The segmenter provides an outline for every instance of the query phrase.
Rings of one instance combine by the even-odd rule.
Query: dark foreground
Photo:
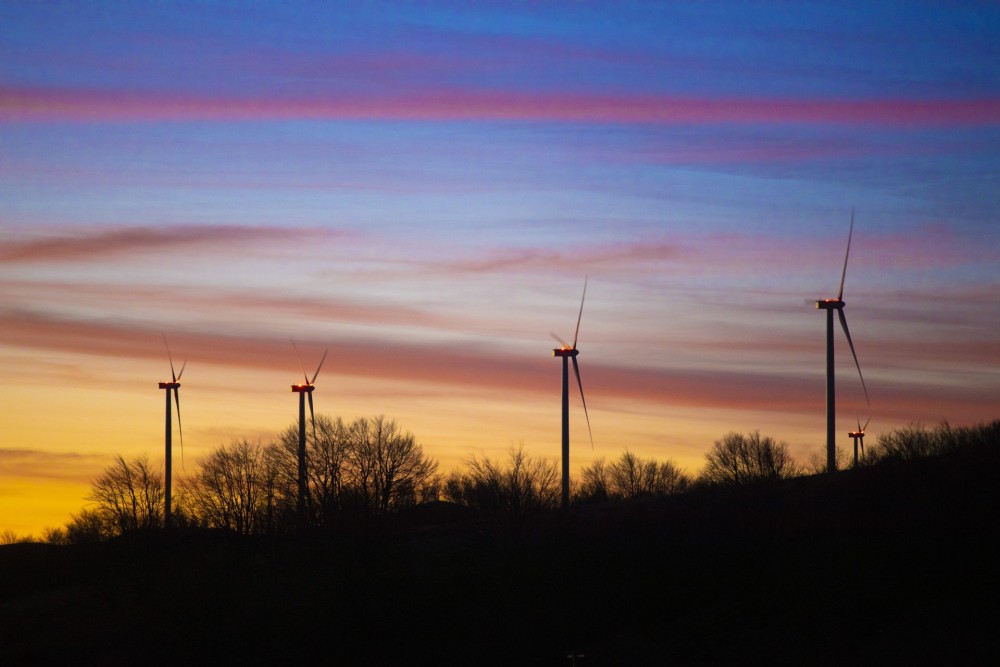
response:
[[[27,544],[0,547],[0,659],[5,664],[112,664],[165,662],[283,664],[313,661],[329,664],[454,664],[569,665],[568,652],[583,654],[577,665],[728,663],[811,664],[996,664],[1000,656],[997,526],[1000,456],[994,447],[945,458],[799,479],[752,489],[708,490],[654,502],[583,507],[538,518],[516,530],[438,510],[415,513],[397,525],[327,536],[258,541],[211,533],[133,536],[101,544],[67,547]]]

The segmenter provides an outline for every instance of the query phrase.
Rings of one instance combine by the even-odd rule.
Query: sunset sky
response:
[[[713,441],[730,431],[755,430],[788,443],[800,464],[825,451],[824,315],[813,301],[837,296],[852,206],[857,220],[843,299],[871,399],[869,412],[844,336],[837,330],[838,436],[870,416],[869,437],[909,423],[966,425],[1000,417],[1000,5],[994,2],[678,3],[616,2],[371,2],[334,3],[4,2],[0,6],[0,528],[37,534],[83,508],[90,481],[119,453],[163,462],[163,382],[170,372],[161,332],[186,368],[181,389],[185,463],[175,473],[192,472],[199,457],[236,438],[267,440],[297,420],[295,338],[309,372],[330,348],[314,394],[317,412],[346,419],[381,414],[397,419],[449,473],[471,454],[498,457],[522,441],[528,453],[558,461],[560,368],[549,332],[571,339],[586,275],[590,279],[578,345],[594,443],[591,450],[578,394],[571,397],[572,470],[625,450],[674,462],[695,475]]]

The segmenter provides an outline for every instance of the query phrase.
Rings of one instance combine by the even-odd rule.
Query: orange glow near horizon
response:
[[[0,401],[10,409],[4,420],[5,443],[22,443],[18,450],[0,450],[5,487],[0,526],[22,534],[40,534],[44,528],[62,525],[84,506],[89,484],[111,461],[113,455],[146,456],[163,466],[163,397],[142,380],[160,366],[159,351],[152,345],[147,359],[120,361],[70,353],[46,354],[47,374],[59,368],[76,378],[50,388],[36,371],[30,376],[0,380]],[[442,474],[461,467],[471,455],[503,459],[510,448],[522,444],[531,455],[559,461],[559,371],[545,365],[531,364],[518,373],[519,394],[479,381],[474,372],[465,378],[473,383],[460,388],[449,371],[439,376],[429,367],[421,380],[338,374],[334,364],[319,386],[293,385],[316,390],[316,413],[349,419],[380,414],[396,419],[403,429],[414,433],[427,454],[439,462]],[[596,448],[573,444],[570,459],[574,477],[597,458],[615,459],[626,449],[641,456],[672,460],[693,475],[701,468],[704,450],[727,431],[759,429],[789,443],[798,462],[806,464],[810,453],[819,449],[814,424],[822,419],[820,400],[802,417],[778,410],[766,419],[760,408],[724,408],[724,395],[718,408],[692,404],[685,408],[679,394],[662,395],[642,389],[642,375],[631,372],[620,382],[598,363],[582,367]],[[276,391],[286,370],[211,365],[196,360],[188,370],[184,404],[186,467],[182,468],[175,448],[175,475],[189,474],[200,458],[233,439],[269,440],[297,421],[297,408],[282,401]],[[571,437],[576,444],[587,429],[575,395],[571,400]],[[817,373],[811,382],[820,399],[822,379]],[[845,410],[850,404],[850,391],[844,390]]]

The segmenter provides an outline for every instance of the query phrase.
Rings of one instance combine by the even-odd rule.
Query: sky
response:
[[[559,462],[561,367],[550,332],[571,340],[587,280],[578,349],[593,446],[578,393],[571,395],[571,470],[629,451],[698,472],[712,443],[729,432],[759,431],[787,444],[799,463],[825,456],[825,321],[814,301],[837,296],[853,208],[855,223],[844,292],[845,312],[869,393],[869,408],[843,334],[836,330],[837,434],[846,450],[849,430],[870,417],[869,438],[911,423],[969,425],[1000,418],[1000,5],[993,2],[338,2],[0,2],[0,529],[35,535],[84,508],[90,483],[119,454],[163,463],[163,392],[156,383],[170,378],[164,335],[182,375],[183,462],[175,439],[175,475],[192,474],[200,457],[235,439],[267,441],[297,420],[295,340],[309,374],[329,349],[314,395],[317,412],[346,419],[383,414],[409,430],[446,475],[474,455],[502,459],[511,446]]]

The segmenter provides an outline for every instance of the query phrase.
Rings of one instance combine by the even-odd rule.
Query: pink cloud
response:
[[[55,452],[23,448],[0,448],[0,478],[46,480],[90,481],[90,471],[107,462],[109,457],[105,454],[89,454],[69,452]]]
[[[196,247],[203,250],[206,246],[263,241],[271,242],[299,238],[305,234],[330,234],[326,232],[262,227],[210,225],[165,225],[161,227],[129,227],[76,230],[69,234],[62,228],[52,236],[0,240],[0,262],[7,263],[79,261],[133,253]]]
[[[348,299],[309,297],[261,290],[239,291],[209,287],[188,288],[177,286],[170,287],[128,286],[52,281],[13,281],[4,281],[0,289],[0,296],[19,303],[52,303],[55,299],[76,305],[113,303],[120,309],[137,304],[150,307],[182,308],[187,312],[197,312],[218,315],[223,306],[227,316],[244,316],[257,319],[292,318],[323,319],[330,322],[371,325],[395,325],[454,328],[461,325],[455,320],[430,314],[415,308],[400,304],[384,305]]]
[[[444,89],[394,95],[351,95],[294,99],[275,97],[207,97],[75,89],[45,89],[8,86],[0,89],[0,119],[9,121],[139,121],[314,119],[346,120],[491,121],[650,124],[786,123],[903,126],[935,126],[939,125],[990,126],[1000,124],[1000,99],[835,99],[697,98],[642,94],[603,95],[568,93],[532,93]]]
[[[864,372],[932,367],[953,367],[958,364],[972,364],[1000,369],[1000,341],[965,338],[958,340],[951,338],[937,342],[904,340],[899,338],[886,339],[881,332],[872,333],[851,324],[856,349]],[[812,334],[804,333],[765,338],[745,338],[734,337],[723,340],[687,340],[676,343],[679,348],[713,352],[744,355],[748,358],[770,358],[778,354],[786,359],[819,358],[824,352],[821,320]],[[838,328],[836,344],[838,357],[850,360],[850,352]],[[941,325],[952,321],[940,315],[932,324]]]
[[[634,268],[635,263],[661,262],[679,260],[685,256],[686,248],[680,244],[654,241],[647,243],[621,243],[596,246],[579,246],[569,252],[530,247],[516,247],[488,251],[477,257],[442,263],[442,265],[458,271],[482,272],[497,271],[514,268],[550,272],[558,272],[568,269],[579,271],[584,268],[594,269],[606,265],[612,265],[619,269]]]
[[[648,274],[651,264],[659,270],[671,267],[676,271],[694,271],[703,276],[709,271],[714,277],[784,275],[783,284],[791,274],[813,273],[820,267],[829,265],[829,288],[836,289],[847,238],[847,212],[843,227],[828,237],[751,234],[735,232],[699,234],[685,233],[682,238],[654,237],[644,241],[596,244],[576,244],[557,249],[523,246],[484,250],[458,258],[430,262],[430,268],[462,272],[482,272],[516,270],[545,273],[592,272],[611,267],[620,274]],[[856,280],[859,272],[874,266],[900,269],[962,267],[977,262],[993,263],[998,259],[998,253],[992,246],[956,236],[947,225],[933,224],[917,225],[906,231],[880,232],[870,230],[876,222],[869,221],[865,229],[860,221],[855,227],[848,281]],[[862,287],[855,283],[848,288],[853,291]],[[825,294],[811,294],[803,297],[821,297]]]
[[[408,344],[378,340],[302,340],[299,344],[311,348],[329,347],[325,373],[451,388],[457,401],[470,389],[501,392],[520,399],[557,400],[559,365],[549,354],[546,342],[539,340],[538,356],[515,355],[492,347],[440,343]],[[634,401],[667,406],[729,410],[807,413],[815,411],[822,420],[824,383],[820,371],[808,375],[774,372],[766,369],[714,370],[627,367],[605,363],[595,359],[581,359],[581,372],[591,408]],[[126,323],[79,321],[25,312],[0,313],[0,342],[13,347],[115,358],[163,359],[159,331]],[[937,420],[974,421],[996,417],[996,397],[975,388],[951,386],[929,379],[926,383],[872,382],[873,408],[881,420]],[[298,379],[294,356],[286,339],[200,333],[175,333],[170,336],[175,355],[187,357],[189,365],[210,364],[288,372],[290,382]],[[851,401],[845,398],[842,410],[850,410]]]
[[[975,239],[964,238],[957,235],[953,226],[944,221],[928,221],[914,226],[906,232],[878,233],[865,233],[858,238],[858,250],[864,252],[869,262],[888,268],[924,268],[967,265],[971,262],[996,262],[1000,257],[1000,251]]]

